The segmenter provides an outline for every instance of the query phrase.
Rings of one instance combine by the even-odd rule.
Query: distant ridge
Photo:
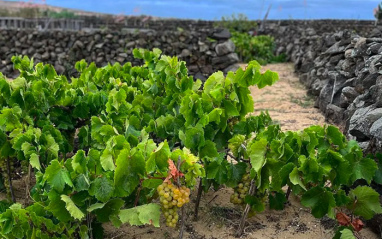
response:
[[[57,12],[60,12],[64,10],[71,12],[72,12],[76,15],[81,16],[93,16],[100,17],[109,15],[113,15],[111,14],[99,13],[95,12],[87,11],[76,9],[60,7],[50,5],[46,4],[38,4],[40,10],[49,10]],[[22,8],[22,4],[28,2],[26,1],[8,1],[0,0],[0,9],[3,9],[9,11],[10,13],[14,13],[18,12]],[[1,14],[0,17],[2,17]]]

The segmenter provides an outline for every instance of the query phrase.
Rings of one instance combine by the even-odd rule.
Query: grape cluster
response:
[[[248,193],[249,191],[251,179],[249,174],[245,174],[242,179],[237,186],[237,187],[234,188],[234,194],[232,194],[230,198],[230,202],[234,204],[244,204],[244,199]]]
[[[165,182],[158,186],[157,191],[160,197],[160,202],[162,206],[162,211],[166,219],[166,225],[170,227],[175,227],[178,221],[178,208],[182,207],[184,204],[189,202],[190,189],[184,186],[180,187],[180,188],[170,183],[165,183]]]

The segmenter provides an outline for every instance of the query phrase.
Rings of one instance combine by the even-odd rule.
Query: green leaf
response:
[[[337,208],[338,207],[346,205],[350,202],[351,199],[347,196],[345,191],[343,190],[338,190],[334,195],[336,203]]]
[[[335,145],[338,145],[340,148],[341,150],[344,146],[345,137],[343,134],[337,127],[329,125],[327,128],[327,136],[331,142],[332,143]]]
[[[333,209],[336,205],[335,199],[332,193],[326,190],[325,188],[321,187],[314,187],[303,194],[301,199],[301,203],[303,206],[311,208],[313,216],[317,218],[320,218],[326,215],[326,214],[330,214]]]
[[[343,229],[340,233],[341,233],[340,239],[356,239],[356,238],[351,230],[346,228],[347,229]]]
[[[59,160],[53,160],[49,166],[47,167],[44,175],[44,179],[47,181],[50,186],[58,192],[62,192],[66,184],[67,185],[73,187],[73,184],[71,180],[68,172],[66,168],[57,161]]]
[[[66,204],[66,208],[72,217],[76,219],[81,220],[84,218],[85,214],[77,207],[69,196],[65,195],[61,195],[61,200],[65,202]]]
[[[351,202],[348,204],[348,208],[353,210],[355,215],[358,215],[363,217],[368,220],[372,218],[376,213],[382,213],[382,208],[380,204],[379,198],[379,194],[374,190],[370,187],[366,186],[358,186],[358,187],[350,191],[349,196],[351,198]]]
[[[188,148],[192,150],[198,150],[200,146],[201,147],[205,145],[204,130],[200,125],[196,125],[198,126],[187,128],[185,133],[184,133],[181,131],[179,131],[179,137],[184,145]]]
[[[115,198],[110,200],[102,206],[102,204],[99,204],[95,205],[92,207],[93,211],[92,211],[96,216],[98,221],[102,223],[105,223],[110,221],[110,217],[113,217],[118,215],[122,206],[124,205],[124,200],[123,200],[119,198]]]
[[[145,173],[145,160],[141,152],[137,152],[131,155],[128,149],[123,149],[120,153],[117,159],[116,164],[117,165],[114,176],[114,182],[115,194],[121,197],[124,197],[130,195],[140,183],[140,179]]]
[[[171,152],[167,141],[160,143],[159,145],[155,151],[151,154],[150,158],[151,160],[155,160],[155,165],[158,170],[162,172],[167,172],[168,170],[168,159],[170,158]],[[147,167],[148,174],[154,172],[152,167]]]
[[[267,150],[268,141],[264,138],[261,138],[261,139],[251,143],[249,146],[249,152],[248,152],[250,159],[251,164],[256,173],[259,173],[263,166],[265,165],[266,161],[265,154]]]
[[[100,160],[102,167],[105,171],[114,171],[115,169],[114,160],[113,162],[113,157],[112,153],[110,149],[106,148],[103,152],[100,158]]]
[[[377,169],[378,169],[377,165],[373,159],[369,158],[363,158],[360,160],[355,162],[352,169],[353,169],[353,174],[351,178],[352,182],[356,181],[358,179],[364,179],[370,184],[371,181],[374,176]]]
[[[381,153],[377,153],[376,156],[378,164],[378,170],[377,170],[373,179],[377,184],[381,184],[382,186],[382,155]]]
[[[87,170],[87,160],[85,154],[86,153],[82,150],[78,150],[76,154],[72,157],[72,161],[71,161],[73,169],[74,170],[78,173],[81,174],[85,173]]]
[[[224,184],[227,180],[227,174],[228,176],[227,168],[225,164],[228,164],[228,162],[224,160],[225,161],[214,161],[210,163],[206,166],[206,178],[209,179],[214,179],[219,184]]]
[[[252,210],[256,211],[257,212],[261,212],[265,210],[265,206],[261,199],[255,196],[247,195],[244,200],[245,202],[246,203],[250,205]]]
[[[233,187],[237,185],[241,180],[243,176],[246,172],[247,166],[247,164],[243,162],[239,162],[235,164],[229,163],[228,166],[228,170],[227,168],[228,173],[228,177],[227,186]]]
[[[274,193],[270,193],[269,196],[269,205],[270,209],[281,210],[283,210],[286,202],[287,202],[287,199],[285,193],[276,192]]]
[[[41,170],[41,166],[40,162],[39,157],[37,154],[33,153],[30,156],[30,163],[33,168],[35,168],[40,171]]]
[[[290,172],[289,178],[291,182],[293,185],[297,185],[301,186],[305,191],[306,189],[306,188],[302,181],[301,180],[299,172],[297,167],[295,167],[291,173]]]
[[[89,212],[91,212],[98,209],[102,209],[106,204],[107,203],[96,203],[92,205],[86,210]]]
[[[235,116],[239,116],[240,115],[238,111],[236,106],[231,102],[227,100],[223,100],[224,108],[225,113],[226,117],[230,118]]]
[[[133,226],[138,226],[147,224],[152,225],[156,227],[159,227],[160,212],[160,206],[156,204],[152,203],[140,206],[134,207],[135,208],[121,210],[119,214],[119,217],[123,224],[124,223],[128,223]]]
[[[96,178],[91,184],[89,191],[89,194],[96,197],[98,201],[104,202],[108,201],[113,194],[114,190],[114,187],[113,182],[105,177],[99,177],[101,178]]]
[[[89,180],[87,176],[83,174],[79,174],[74,181],[74,186],[76,191],[85,191],[89,189],[90,185],[90,184]]]
[[[261,75],[261,79],[259,83],[257,85],[259,89],[261,89],[268,85],[269,86],[273,85],[273,84],[279,80],[279,78],[278,73],[268,70],[263,74]]]

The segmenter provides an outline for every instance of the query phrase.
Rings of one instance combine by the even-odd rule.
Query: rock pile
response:
[[[164,54],[172,56],[177,56],[182,60],[186,61],[190,74],[202,79],[216,71],[221,70],[225,72],[237,69],[239,60],[234,50],[234,45],[229,39],[231,35],[227,30],[222,29],[208,30],[207,29],[196,31],[167,31],[139,30],[136,32],[74,32],[52,31],[41,32],[24,30],[0,30],[0,71],[8,77],[13,77],[16,73],[13,69],[11,58],[14,55],[26,55],[34,58],[35,62],[42,62],[54,65],[58,72],[70,75],[75,71],[74,66],[74,62],[84,59],[89,62],[95,62],[97,66],[103,66],[109,63],[119,62],[120,63],[131,62],[134,64],[140,64],[142,63],[133,59],[132,52],[133,48],[144,48],[149,49],[156,48],[160,48]]]

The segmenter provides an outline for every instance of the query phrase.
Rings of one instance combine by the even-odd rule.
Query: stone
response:
[[[187,57],[191,55],[191,54],[190,50],[186,49],[183,49],[180,55],[178,56],[181,57]]]
[[[374,123],[375,122],[382,117],[382,108],[380,108],[374,109],[374,106],[367,106],[369,107],[360,108],[356,110],[350,119],[349,126],[349,133],[357,138],[357,140],[364,141],[369,140],[371,135],[370,133],[370,129],[371,127]]]
[[[231,53],[229,54],[224,56],[216,57],[212,58],[211,62],[213,66],[216,66],[217,68],[222,70],[231,65],[235,63],[238,63],[239,61],[238,55],[235,53]]]
[[[320,110],[325,113],[326,111],[327,105],[332,103],[332,97],[333,85],[329,83],[326,83],[322,88],[320,92],[318,100],[319,100],[318,105]]]
[[[217,54],[217,56],[221,56],[226,55],[230,53],[234,52],[235,48],[235,47],[234,43],[230,40],[229,40],[222,43],[216,45],[215,50]]]
[[[204,82],[208,79],[200,72],[197,72],[195,75],[194,79],[199,79],[203,82]]]
[[[382,140],[382,117],[380,118],[373,123],[370,129],[370,135],[380,140]]]
[[[380,74],[376,73],[374,74],[367,74],[366,77],[361,76],[363,75],[357,77],[356,82],[355,80],[356,85],[357,85],[363,90],[369,89],[371,86],[376,84],[376,80],[379,75]]]
[[[94,47],[97,49],[102,49],[104,45],[104,43],[98,43],[100,44],[96,44]]]
[[[354,87],[347,86],[342,89],[342,94],[346,97],[351,101],[353,101],[359,94],[354,88]]]
[[[335,124],[340,125],[342,122],[343,124],[343,117],[344,109],[337,106],[333,104],[328,104],[325,111],[325,115],[326,119]]]
[[[62,65],[58,64],[54,64],[56,65],[54,67],[57,73],[57,74],[62,75],[60,74],[64,74],[65,70],[65,69]]]
[[[135,41],[131,41],[127,43],[126,42],[125,48],[129,49],[130,48],[134,48],[136,46],[136,42]]]
[[[221,40],[225,40],[231,38],[231,34],[228,29],[218,29],[213,33],[212,38],[214,39]]]
[[[310,90],[310,91],[313,95],[318,96],[320,93],[324,85],[326,85],[328,80],[322,81],[319,79],[315,79],[312,84]]]
[[[375,42],[371,44],[366,51],[366,54],[371,55],[379,54],[378,53],[379,49],[382,47],[382,43],[375,43]]]
[[[224,73],[228,73],[230,71],[236,72],[236,69],[237,71],[240,67],[240,65],[238,64],[234,64],[229,66],[223,70]]]
[[[49,59],[50,57],[50,56],[49,52],[46,52],[42,54],[41,59],[45,61]]]
[[[366,43],[366,38],[362,37],[359,37],[357,41],[354,48],[352,53],[352,57],[356,57],[368,55],[367,54],[366,52],[368,47]]]
[[[82,41],[78,40],[74,43],[73,47],[75,48],[82,49],[84,47],[84,43]]]
[[[337,42],[328,49],[323,53],[325,54],[332,55],[341,54],[339,53],[344,53],[345,48],[344,46],[340,46],[339,43],[340,42]]]

